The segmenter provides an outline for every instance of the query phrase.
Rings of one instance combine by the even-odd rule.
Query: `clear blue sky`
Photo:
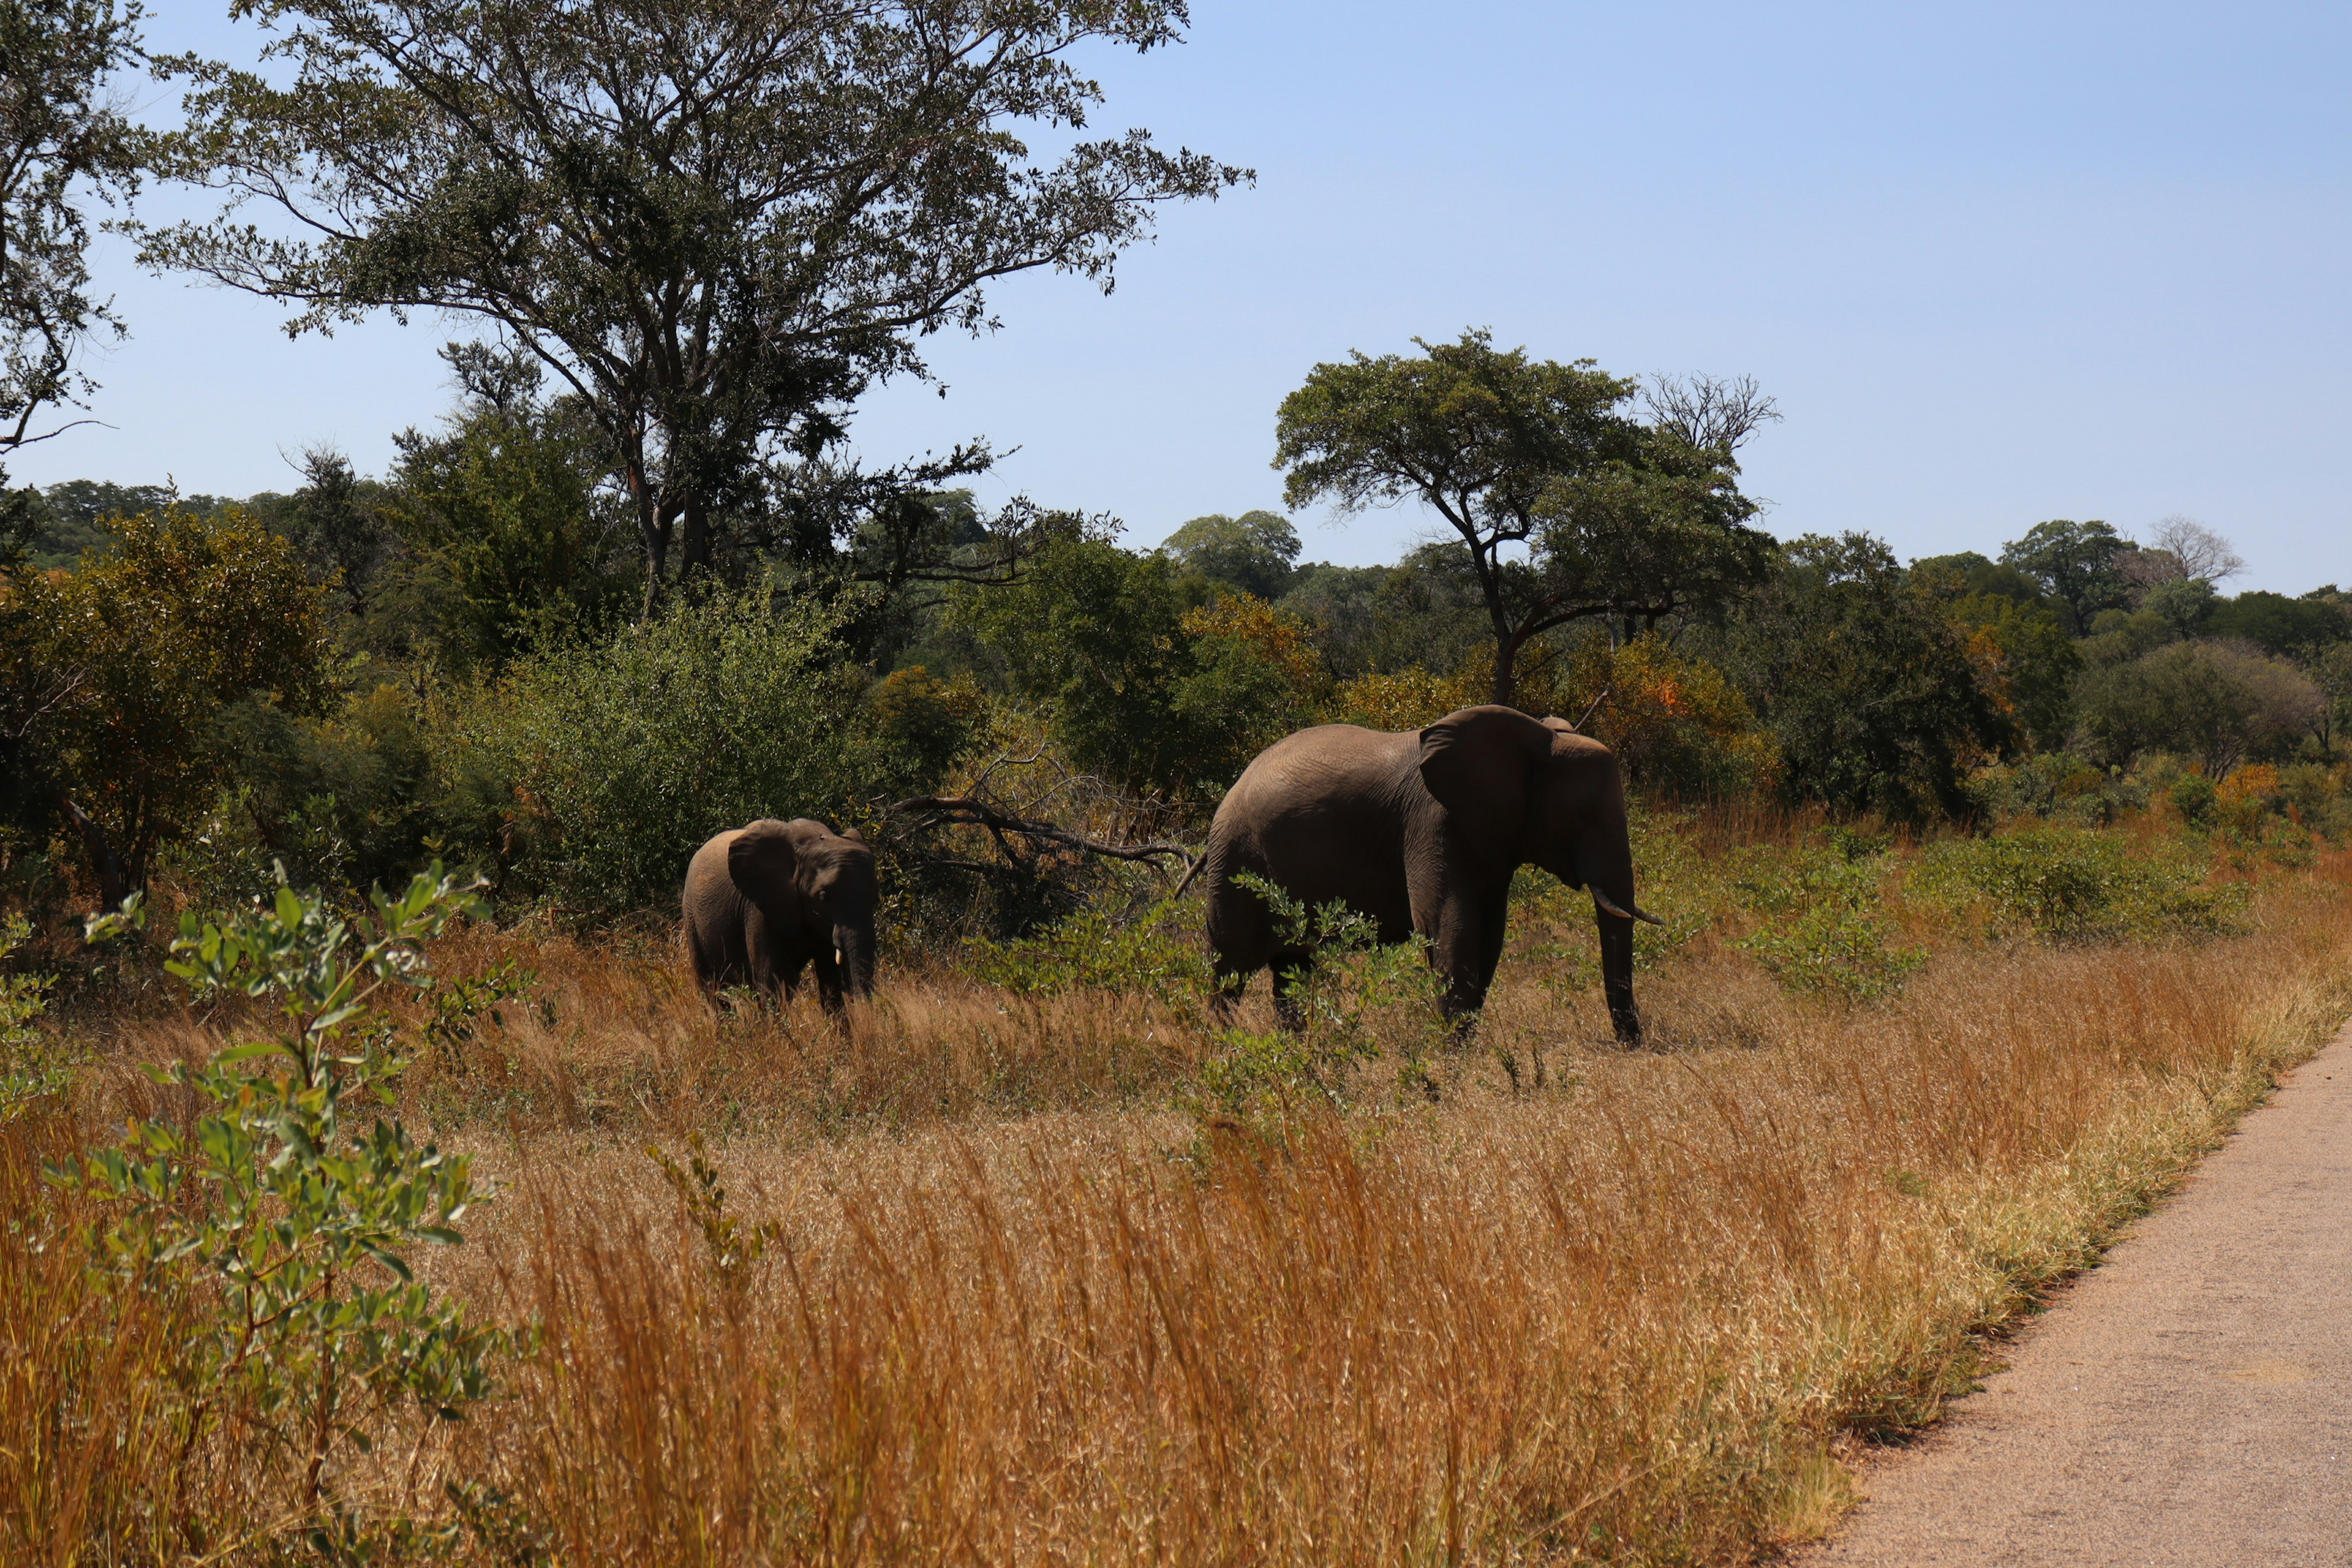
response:
[[[1748,478],[1776,532],[1870,529],[1907,554],[1996,548],[2039,519],[2104,517],[2128,532],[2182,511],[2232,537],[2252,566],[2239,586],[2352,585],[2352,531],[2340,468],[2352,414],[2352,6],[2314,5],[1401,4],[1196,0],[1192,42],[1164,54],[1099,58],[1111,130],[1135,124],[1259,171],[1255,188],[1167,215],[1157,243],[1130,256],[1110,298],[1073,279],[1024,279],[995,296],[1005,329],[982,342],[932,340],[948,389],[887,388],[856,426],[862,449],[883,461],[980,433],[1018,450],[982,491],[1119,515],[1146,544],[1193,514],[1280,504],[1280,477],[1269,468],[1274,407],[1316,362],[1482,327],[1548,358],[1593,357],[1611,371],[1755,374],[1787,413],[1749,448]],[[19,455],[19,479],[94,477],[236,494],[290,483],[281,454],[324,438],[380,469],[396,428],[432,421],[447,401],[432,321],[288,343],[268,303],[136,274],[111,246],[102,264],[134,335],[97,366],[105,430],[83,430]],[[1310,559],[1390,560],[1426,522],[1407,509],[1303,531]],[[157,46],[250,49],[215,0],[166,0]]]

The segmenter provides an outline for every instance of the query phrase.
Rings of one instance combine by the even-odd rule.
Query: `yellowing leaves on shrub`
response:
[[[1402,672],[1368,674],[1339,684],[1332,698],[1329,720],[1389,732],[1420,729],[1452,711],[1486,700],[1485,677],[1465,675],[1444,676],[1415,666]]]
[[[1187,611],[1180,623],[1184,633],[1194,637],[1225,637],[1244,644],[1281,672],[1291,689],[1304,699],[1319,689],[1325,680],[1320,657],[1313,643],[1313,628],[1303,619],[1250,594],[1233,594]]]
[[[1556,710],[1573,721],[1581,718],[1597,697],[1607,696],[1582,723],[1583,729],[1614,751],[1631,781],[1691,795],[1769,789],[1779,774],[1779,752],[1743,698],[1718,669],[1703,660],[1678,654],[1661,638],[1646,634],[1612,650],[1598,636],[1585,640],[1571,652],[1555,689],[1561,700]]]
[[[2282,792],[2279,775],[2275,767],[2267,763],[2253,763],[2241,766],[2231,773],[2218,786],[2217,796],[2224,805],[2236,805],[2250,802],[2267,803],[2280,797]]]

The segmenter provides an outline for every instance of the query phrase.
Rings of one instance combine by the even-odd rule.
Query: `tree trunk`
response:
[[[82,811],[70,797],[58,796],[65,814],[81,836],[92,873],[99,884],[102,908],[109,911],[118,910],[134,889],[131,870],[116,852],[101,826]]]
[[[658,605],[660,588],[666,567],[669,530],[642,465],[633,459],[625,468],[625,479],[635,507],[645,556],[646,577],[641,605],[640,621],[650,621]]]
[[[682,510],[684,523],[681,559],[681,579],[690,576],[709,565],[709,541],[707,507],[700,497],[691,497],[685,502]]]

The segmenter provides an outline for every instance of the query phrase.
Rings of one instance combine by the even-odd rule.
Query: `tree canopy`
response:
[[[1738,491],[1731,446],[1696,447],[1687,437],[1707,418],[1700,408],[1646,426],[1626,413],[1639,387],[1583,360],[1565,364],[1495,348],[1489,332],[1472,330],[1453,344],[1417,343],[1424,353],[1318,364],[1278,411],[1276,466],[1286,469],[1286,500],[1295,508],[1329,500],[1344,513],[1414,497],[1433,508],[1460,537],[1486,607],[1495,646],[1493,700],[1512,701],[1519,652],[1544,631],[1580,618],[1607,616],[1650,625],[1681,610],[1715,603],[1761,577],[1771,557],[1772,541],[1748,524],[1757,507]]]
[[[1212,580],[1267,600],[1277,598],[1288,590],[1302,543],[1290,520],[1271,511],[1254,510],[1234,517],[1213,513],[1192,520],[1172,531],[1160,547],[1161,552]]]
[[[89,200],[112,201],[137,189],[142,157],[142,136],[107,91],[108,78],[140,57],[138,26],[143,16],[139,0],[0,0],[0,458],[25,444],[57,433],[40,426],[48,411],[80,404],[95,384],[79,360],[90,341],[122,333],[109,301],[93,295],[87,258]],[[35,518],[20,500],[0,515],[0,549],[22,548]]]
[[[185,58],[187,126],[168,142],[168,169],[227,195],[220,216],[147,232],[143,257],[305,307],[290,329],[321,328],[379,308],[469,314],[542,361],[584,402],[635,507],[652,603],[677,544],[681,571],[706,565],[725,515],[768,507],[780,491],[840,491],[841,466],[829,460],[855,400],[879,378],[924,371],[917,342],[931,331],[992,327],[984,286],[1015,273],[1051,268],[1110,284],[1117,255],[1148,232],[1158,203],[1213,195],[1247,174],[1198,153],[1161,151],[1143,131],[1073,142],[1052,162],[1034,157],[1016,132],[1081,132],[1104,95],[1067,58],[1087,41],[1151,49],[1179,41],[1187,16],[1181,0],[976,5],[969,0],[856,0],[842,5],[669,0],[239,0],[235,9],[273,29],[261,70]],[[919,468],[924,487],[987,462],[976,445]],[[821,507],[822,544],[845,545],[865,519]],[[255,203],[291,220],[291,237],[245,220]]]
[[[2113,527],[2102,521],[2050,520],[2037,524],[2003,549],[2001,563],[2018,569],[2039,584],[2044,591],[2065,605],[2075,628],[2087,628],[2093,616],[2102,610],[2122,606],[2128,598],[2118,560],[2129,547]]]

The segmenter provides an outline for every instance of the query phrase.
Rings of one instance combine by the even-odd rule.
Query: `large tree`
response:
[[[653,601],[676,547],[680,572],[709,562],[714,525],[731,510],[764,510],[812,470],[827,495],[866,495],[826,460],[855,400],[879,378],[923,372],[918,340],[940,328],[992,328],[983,286],[1017,272],[1053,268],[1110,284],[1115,258],[1149,231],[1156,203],[1211,195],[1246,174],[1190,152],[1161,152],[1142,130],[1096,140],[1082,133],[1103,94],[1068,58],[1090,42],[1149,49],[1178,41],[1188,17],[1179,0],[236,0],[231,9],[272,29],[262,71],[188,58],[187,129],[173,142],[173,170],[229,195],[218,217],[150,233],[145,258],[306,307],[290,330],[320,329],[379,308],[470,314],[546,363],[592,409],[635,507]],[[828,504],[814,513],[844,552],[872,515]],[[1016,133],[1027,126],[1068,147],[1056,159],[1035,158]],[[238,211],[256,203],[280,221],[265,230]]]
[[[1769,584],[1743,603],[1717,635],[1719,654],[1781,749],[1784,789],[1794,800],[1819,799],[1844,811],[1876,810],[1891,819],[1910,822],[1966,816],[1970,808],[1963,783],[1971,765],[1996,753],[2012,734],[1992,681],[1971,656],[1968,637],[1947,617],[1932,589],[1902,570],[1883,541],[1852,532],[1837,537],[1808,535],[1788,544]]]
[[[1621,628],[1724,599],[1760,579],[1771,561],[1772,541],[1747,524],[1757,508],[1738,490],[1733,447],[1769,409],[1749,388],[1748,417],[1735,433],[1688,405],[1643,424],[1627,412],[1640,387],[1582,361],[1565,364],[1495,348],[1489,332],[1471,330],[1454,344],[1423,343],[1421,356],[1352,354],[1348,362],[1318,364],[1278,410],[1276,467],[1286,468],[1286,500],[1295,508],[1329,500],[1344,513],[1417,497],[1459,534],[1495,638],[1493,701],[1514,700],[1518,654],[1542,633],[1577,619],[1609,617]]]
[[[188,828],[220,787],[225,764],[213,728],[226,706],[251,697],[299,712],[324,700],[332,652],[317,589],[289,542],[233,507],[210,517],[178,510],[107,521],[112,546],[68,573],[26,572],[0,595],[0,752],[14,771],[7,804],[36,832],[62,816],[80,834],[101,899],[110,907],[145,884],[156,849]]]
[[[0,459],[22,445],[55,435],[59,426],[42,427],[57,410],[82,404],[95,384],[78,361],[88,343],[122,331],[107,300],[93,294],[86,258],[89,200],[112,201],[135,191],[141,164],[140,135],[108,92],[108,79],[139,56],[138,26],[143,16],[138,0],[0,0]],[[0,497],[0,556],[23,546],[36,516],[27,497]]]
[[[2022,538],[2004,545],[2000,563],[2017,568],[2066,606],[2077,636],[2088,631],[2092,617],[2102,610],[2123,607],[2129,598],[2121,563],[2133,547],[2106,522],[2099,521],[2049,520],[2032,526]]]

